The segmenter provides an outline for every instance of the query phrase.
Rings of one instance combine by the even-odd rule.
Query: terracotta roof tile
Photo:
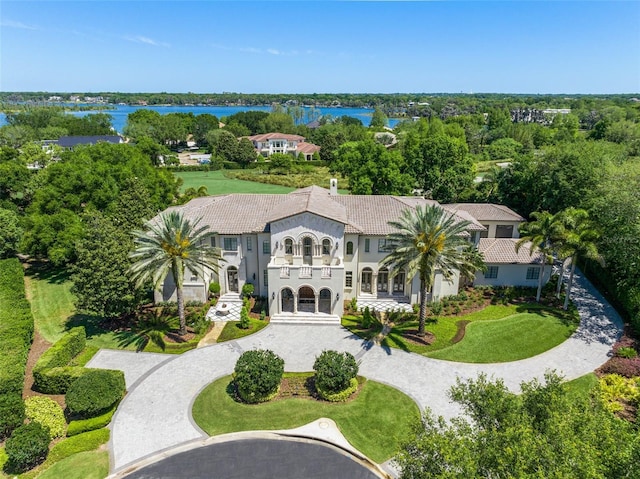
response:
[[[530,252],[531,243],[527,242],[523,243],[516,253],[516,244],[519,239],[507,238],[481,238],[477,249],[484,255],[485,261],[488,264],[498,263],[499,264],[541,264],[543,255],[537,249],[532,255]]]

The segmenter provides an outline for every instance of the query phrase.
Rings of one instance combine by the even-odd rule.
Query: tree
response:
[[[426,308],[428,295],[433,285],[436,271],[440,272],[445,279],[451,279],[456,271],[465,268],[467,259],[464,252],[470,245],[464,235],[469,224],[469,221],[460,221],[436,204],[423,207],[419,205],[415,210],[404,210],[399,221],[388,222],[396,231],[388,236],[393,251],[381,261],[380,266],[390,267],[392,276],[403,270],[407,271],[407,277],[419,276],[421,286],[420,295],[419,325],[418,334],[425,335]]]
[[[388,119],[382,110],[376,107],[372,114],[371,121],[369,127],[376,129],[383,129],[387,124]]]
[[[199,226],[201,218],[191,221],[187,219],[178,211],[165,212],[148,224],[146,229],[133,232],[135,248],[129,256],[134,262],[130,269],[138,289],[150,280],[157,289],[170,272],[175,283],[180,323],[180,335],[186,334],[186,324],[184,306],[183,285],[186,268],[194,275],[203,277],[205,268],[217,272],[219,261],[222,260],[217,250],[208,246],[208,226]]]
[[[476,379],[463,381],[459,379],[450,392],[450,398],[461,405],[465,416],[456,418],[449,422],[433,416],[429,411],[415,428],[415,437],[405,443],[396,459],[404,479],[432,478],[445,479],[510,478],[637,478],[637,464],[640,457],[640,442],[632,424],[617,418],[606,410],[600,397],[572,393],[555,373],[546,373],[544,382],[535,380],[521,384],[522,396],[517,396],[508,390],[501,380],[490,381],[482,374]]]
[[[598,250],[596,244],[600,237],[599,232],[589,218],[589,213],[585,210],[573,208],[569,208],[558,214],[564,232],[562,244],[560,250],[564,256],[570,258],[571,262],[571,268],[565,296],[563,308],[567,310],[576,264],[578,259],[586,259],[598,262],[604,266],[604,261]]]
[[[95,211],[84,216],[85,234],[76,244],[76,261],[71,268],[73,280],[73,291],[76,297],[76,306],[78,311],[110,318],[114,318],[133,310],[142,299],[141,293],[135,289],[129,274],[131,263],[129,256],[133,244],[128,230],[115,226],[110,219]]]
[[[239,143],[236,137],[230,132],[223,129],[212,130],[205,136],[210,147],[209,152],[220,157],[227,161],[234,161],[237,157],[238,147]]]
[[[536,297],[536,301],[540,302],[545,267],[548,257],[557,249],[556,244],[557,239],[562,233],[562,225],[557,216],[546,211],[544,212],[534,212],[531,216],[536,220],[531,222],[520,224],[520,232],[521,236],[516,245],[516,253],[525,243],[530,242],[530,255],[539,250],[542,255],[542,263],[538,283],[538,287]]]
[[[23,231],[19,225],[18,215],[14,211],[6,209],[0,208],[0,259],[8,258],[16,254],[18,250],[18,245]]]
[[[257,157],[257,153],[255,148],[253,144],[249,139],[245,138],[241,138],[238,143],[234,159],[234,161],[240,164],[245,167],[250,163],[256,161]]]

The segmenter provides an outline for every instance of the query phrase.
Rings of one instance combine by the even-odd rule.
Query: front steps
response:
[[[270,323],[277,324],[303,324],[307,325],[311,324],[320,325],[340,325],[341,321],[339,316],[322,313],[316,313],[318,314],[299,312],[297,313],[281,313],[271,316]]]

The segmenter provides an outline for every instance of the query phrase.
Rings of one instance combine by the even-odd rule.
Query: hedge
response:
[[[1,441],[10,435],[12,431],[24,423],[25,417],[25,408],[21,393],[13,392],[14,393],[5,394],[0,396],[0,441]]]
[[[61,394],[65,393],[71,383],[83,375],[86,371],[83,367],[77,367],[67,366],[75,356],[76,356],[85,348],[86,342],[86,335],[84,327],[78,327],[72,329],[67,333],[41,356],[34,367],[33,371],[34,381],[34,388],[41,392],[51,394]]]
[[[117,408],[117,404],[107,412],[101,415],[88,419],[74,420],[70,422],[67,428],[67,436],[70,437],[90,431],[100,429],[109,424]]]
[[[77,418],[91,418],[105,413],[121,400],[124,395],[126,389],[124,375],[123,371],[92,369],[72,383],[67,392],[66,397],[66,404],[70,414]]]
[[[6,437],[17,427],[21,425],[24,419],[24,409],[21,399],[28,353],[33,338],[34,322],[29,302],[26,300],[24,284],[24,270],[18,258],[0,260],[0,439]]]
[[[324,390],[316,384],[316,390],[321,398],[327,401],[334,402],[343,402],[348,400],[351,396],[351,395],[357,391],[359,383],[357,378],[352,378],[349,382],[349,386],[345,389],[339,392],[334,393]]]
[[[104,428],[77,435],[63,440],[52,447],[49,456],[50,462],[56,462],[79,452],[89,451],[97,449],[99,446],[108,442],[110,435],[110,431]]]
[[[25,414],[27,418],[33,422],[37,422],[47,429],[51,438],[57,438],[63,436],[65,432],[66,424],[64,413],[60,405],[48,397],[38,396],[30,397],[25,400]]]
[[[6,469],[10,472],[22,472],[34,467],[46,459],[49,449],[50,437],[46,428],[35,421],[17,428],[6,442],[5,448],[8,458]]]

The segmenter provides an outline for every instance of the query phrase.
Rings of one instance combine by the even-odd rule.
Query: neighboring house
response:
[[[212,233],[209,239],[211,246],[220,247],[223,259],[218,276],[208,271],[203,280],[185,271],[184,291],[186,300],[205,301],[209,282],[218,281],[226,297],[237,297],[245,283],[253,283],[256,295],[267,297],[271,319],[281,320],[294,317],[321,318],[339,321],[345,301],[355,298],[362,303],[406,306],[419,302],[420,283],[418,277],[408,277],[406,270],[393,273],[378,264],[389,252],[386,236],[393,231],[388,223],[399,218],[403,210],[439,203],[419,197],[337,195],[337,180],[332,179],[330,190],[314,186],[297,190],[287,195],[267,194],[234,194],[196,198],[184,205],[169,209],[182,211],[187,219],[202,218],[201,224],[209,227]],[[526,278],[532,265],[539,267],[536,255],[529,257],[529,249],[524,244],[514,263],[512,256],[494,256],[495,248],[487,246],[487,255],[499,269],[497,279],[514,278],[514,284],[519,284],[518,277]],[[470,221],[467,233],[469,241],[484,247],[484,241],[479,238],[488,230],[468,212],[470,205],[442,205],[459,219]],[[458,293],[460,276],[456,275],[448,282],[438,273],[429,299],[437,299]],[[175,286],[168,275],[161,291],[156,292],[156,302],[175,299]],[[500,243],[500,249],[515,254],[515,240],[495,239],[492,235],[491,240]],[[507,208],[496,205],[478,205],[494,208],[493,213],[508,214],[513,223],[518,215]],[[477,284],[507,284],[497,282],[489,283],[477,276]],[[494,236],[496,227],[488,231]]]
[[[299,135],[276,133],[267,133],[265,134],[255,135],[247,137],[253,144],[258,154],[267,157],[275,153],[292,154],[296,156],[303,155],[305,160],[312,160],[314,154],[320,150],[320,146],[305,142],[305,138]]]
[[[75,146],[82,145],[94,145],[100,142],[105,142],[115,144],[124,143],[124,139],[118,135],[97,135],[95,136],[65,136],[61,137],[57,140],[57,144],[61,147],[69,149],[73,149]]]

